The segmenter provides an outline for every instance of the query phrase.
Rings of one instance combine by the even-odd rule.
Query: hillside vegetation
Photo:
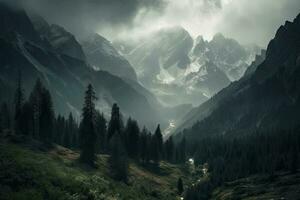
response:
[[[221,200],[232,199],[242,199],[247,200],[262,199],[260,200],[267,199],[281,199],[292,200],[300,198],[300,173],[295,174],[287,173],[278,173],[272,180],[267,176],[258,175],[247,178],[241,179],[231,182],[225,184],[219,188],[214,191],[211,199]]]
[[[177,195],[177,181],[180,176],[184,181],[188,181],[188,173],[181,169],[181,167],[164,162],[160,162],[160,169],[150,169],[130,161],[129,174],[129,184],[112,180],[109,175],[109,168],[107,162],[108,155],[97,155],[96,165],[96,169],[91,168],[81,164],[77,161],[79,153],[63,147],[56,145],[47,148],[39,142],[23,136],[7,136],[0,139],[0,199],[28,199],[32,200],[43,199],[139,199],[161,199],[165,200],[172,199],[180,199]]]

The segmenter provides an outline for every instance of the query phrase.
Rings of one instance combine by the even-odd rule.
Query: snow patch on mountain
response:
[[[175,28],[164,29],[154,33],[149,37],[144,39],[140,42],[133,44],[129,44],[125,41],[118,42],[117,46],[119,51],[126,57],[135,69],[137,73],[139,81],[147,88],[155,93],[163,103],[176,105],[181,98],[182,103],[191,103],[197,106],[209,98],[228,85],[233,81],[240,79],[255,58],[255,55],[259,53],[259,48],[254,45],[243,46],[233,39],[227,38],[221,34],[216,34],[211,41],[207,41],[201,36],[194,39],[190,36],[188,32],[181,27],[173,27]],[[186,95],[184,98],[178,95]]]

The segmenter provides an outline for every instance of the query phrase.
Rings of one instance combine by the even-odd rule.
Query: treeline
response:
[[[13,112],[10,110],[11,106],[6,103],[2,103],[1,109],[0,122],[0,130],[3,132],[9,130],[14,130],[14,134],[21,134],[30,136],[34,138],[42,141],[46,143],[53,141],[54,135],[55,116],[51,97],[50,92],[43,86],[42,82],[38,79],[27,101],[25,101],[24,91],[23,91],[21,79],[21,75],[19,75],[15,97]]]
[[[27,100],[25,100],[24,91],[22,87],[21,76],[19,73],[13,106],[5,102],[1,103],[0,116],[0,132],[5,132],[13,130],[14,133],[29,136],[35,139],[42,141],[46,144],[49,144],[53,142],[64,146],[73,148],[78,147],[78,125],[71,112],[67,119],[61,115],[55,116],[52,100],[50,93],[43,85],[40,79],[37,80],[34,87]]]
[[[41,141],[46,145],[50,145],[53,143],[59,144],[68,148],[81,150],[80,161],[92,166],[96,166],[96,154],[101,153],[105,153],[110,155],[109,161],[113,177],[119,180],[127,181],[128,173],[128,160],[129,158],[145,165],[149,165],[158,167],[161,160],[165,160],[175,163],[184,163],[186,160],[186,143],[184,138],[177,146],[173,141],[172,137],[164,142],[159,124],[153,134],[144,127],[141,130],[136,120],[129,118],[125,125],[121,113],[117,104],[112,105],[111,117],[109,121],[105,119],[104,114],[99,112],[95,107],[96,96],[92,85],[88,85],[85,95],[81,119],[78,123],[71,112],[67,118],[61,115],[56,116],[54,110],[51,96],[49,91],[45,88],[40,79],[37,80],[34,87],[27,100],[25,100],[24,90],[22,87],[22,77],[19,73],[15,95],[14,108],[12,113],[7,103],[2,103],[0,111],[0,133],[10,129],[16,134],[26,135]]]
[[[296,173],[299,167],[300,143],[300,128],[289,131],[284,131],[276,130],[260,132],[259,131],[246,135],[234,138],[231,138],[227,136],[219,136],[203,139],[196,144],[192,145],[194,149],[193,156],[197,165],[208,164],[209,176],[209,180],[207,180],[198,185],[191,188],[187,191],[185,199],[207,199],[210,191],[215,187],[220,185],[225,182],[251,176],[251,175],[260,174],[268,176],[271,180],[276,177],[276,172],[283,171],[285,172]]]

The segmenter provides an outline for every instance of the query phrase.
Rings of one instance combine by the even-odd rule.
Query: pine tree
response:
[[[160,128],[160,126],[159,124],[152,138],[151,153],[152,151],[152,159],[154,162],[154,163],[158,165],[160,160],[161,160],[163,153],[163,140]]]
[[[54,119],[55,115],[54,112],[53,105],[50,93],[47,89],[43,88],[41,96],[41,104],[40,121],[40,139],[45,142],[48,143],[53,139],[53,135]]]
[[[77,148],[78,146],[78,127],[77,123],[72,114],[71,112],[69,115],[68,122],[69,129],[68,127],[71,136],[70,141],[71,139],[71,148]]]
[[[98,111],[96,114],[96,126],[97,140],[96,147],[97,153],[100,153],[105,151],[107,145],[106,144],[106,133],[107,129],[106,124],[107,123],[103,113],[101,115]]]
[[[52,138],[54,123],[54,115],[55,117],[52,100],[50,93],[43,85],[40,79],[37,79],[33,90],[30,95],[29,101],[32,108],[32,112],[33,132],[33,137],[47,143],[51,142]]]
[[[72,128],[70,122],[69,124],[70,117],[73,117],[69,115],[69,119],[66,121],[64,127],[65,125],[65,130],[63,134],[63,146],[69,148],[71,148],[72,144],[71,143],[72,138],[71,133],[72,135],[72,130],[71,130]]]
[[[1,116],[0,114],[1,120],[0,119],[1,123],[1,127],[2,131],[5,130],[7,130],[11,128],[11,122],[10,113],[7,103],[2,103],[1,108]]]
[[[22,108],[20,125],[20,129],[21,129],[23,134],[28,135],[32,135],[33,131],[33,109],[30,103],[29,102],[25,102]]]
[[[170,137],[169,137],[165,143],[165,151],[166,159],[171,162],[173,161],[174,157],[174,145],[172,136]]]
[[[94,102],[96,99],[95,93],[93,88],[91,84],[89,84],[87,90],[85,94],[85,100],[84,102],[82,120],[80,126],[80,138],[81,146],[80,144],[81,149],[80,160],[84,163],[89,164],[87,165],[93,166],[96,158],[95,155],[96,133],[95,121],[96,117],[95,103]]]
[[[64,146],[68,148],[77,148],[77,140],[78,128],[73,116],[71,112],[67,120],[63,120],[63,122],[58,122],[62,125],[58,125],[59,127],[59,129],[65,129],[63,130],[64,131],[60,130],[57,131],[62,131],[62,132],[61,135],[63,135],[62,143],[63,145]],[[62,120],[62,116],[58,116],[58,120],[60,121]],[[58,137],[56,136],[55,136],[56,138]],[[62,127],[64,128],[61,128]]]
[[[157,130],[156,128],[155,134],[154,134],[157,140],[158,144],[158,150],[161,157],[163,154],[163,137],[160,129],[160,125],[158,125]]]
[[[43,87],[42,83],[40,79],[37,79],[33,90],[30,95],[29,101],[31,105],[32,109],[33,128],[32,132],[33,136],[34,137],[38,139],[40,138],[40,124],[41,106],[41,99],[43,88]]]
[[[110,143],[111,155],[109,159],[110,169],[111,173],[113,178],[117,180],[127,182],[128,178],[128,163],[127,154],[122,141],[121,138],[120,134],[117,132],[112,136]]]
[[[181,163],[185,163],[186,159],[186,140],[187,139],[183,138],[180,143],[180,148],[179,146],[180,151],[179,156],[179,162]]]
[[[151,149],[151,160],[155,163],[153,164],[159,165],[160,157],[159,146],[158,142],[159,143],[157,138],[154,134],[151,138],[150,151]]]
[[[22,122],[22,111],[24,100],[24,94],[22,84],[22,76],[20,70],[19,72],[17,82],[17,87],[15,93],[15,107],[14,124],[14,129],[17,134],[22,132],[23,131]]]
[[[177,182],[177,190],[179,195],[181,195],[182,194],[184,190],[183,186],[183,182],[181,178],[179,178]]]
[[[65,124],[66,126],[65,118],[63,116],[59,115],[58,115],[55,121],[55,125],[54,138],[54,142],[58,144],[63,145],[64,141],[63,143],[63,138],[65,134]]]
[[[181,151],[179,147],[179,145],[177,145],[175,149],[174,161],[177,163],[180,163],[180,157]]]
[[[136,121],[129,118],[127,122],[126,129],[125,127],[126,141],[126,147],[128,154],[131,158],[136,158],[138,157],[139,145],[139,137],[140,131],[138,125]]]
[[[153,147],[152,146],[152,136],[151,132],[148,132],[146,138],[146,155],[145,162],[148,163],[149,163],[152,158],[152,151]]]
[[[143,163],[146,163],[147,162],[148,146],[148,140],[147,142],[148,138],[148,132],[146,128],[144,127],[141,133],[140,139],[139,142],[139,148],[140,158]]]
[[[111,118],[108,127],[108,143],[112,137],[114,133],[119,132],[117,133],[122,133],[124,125],[123,124],[123,123],[120,112],[118,105],[115,103],[112,108],[111,114]]]

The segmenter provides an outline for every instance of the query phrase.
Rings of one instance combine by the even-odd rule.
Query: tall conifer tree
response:
[[[41,100],[41,104],[40,123],[40,136],[41,140],[48,143],[52,141],[53,137],[54,117],[55,117],[52,100],[50,93],[46,88],[43,88],[42,93]]]
[[[32,124],[33,128],[32,133],[33,137],[38,138],[40,138],[40,124],[41,106],[41,99],[43,87],[42,83],[40,79],[37,79],[33,90],[30,95],[29,101],[31,105],[32,109]]]
[[[179,155],[179,161],[180,163],[184,163],[186,160],[186,141],[185,137],[183,138],[182,139],[180,143],[179,152],[180,150]]]
[[[32,108],[32,120],[33,124],[32,126],[33,132],[33,136],[38,139],[42,140],[42,141],[47,143],[51,142],[52,138],[54,123],[54,115],[55,117],[52,100],[50,93],[43,85],[40,79],[37,79],[33,90],[30,95],[29,101]]]
[[[21,133],[22,125],[22,111],[24,100],[24,93],[22,83],[22,76],[20,71],[19,70],[18,75],[16,88],[15,95],[15,106],[14,123],[14,127],[15,133]]]
[[[117,132],[121,134],[120,135],[122,134],[123,128],[124,127],[120,112],[118,105],[115,103],[112,108],[111,114],[111,118],[108,127],[108,143],[111,138],[112,138],[113,134]]]
[[[126,147],[128,154],[131,158],[137,158],[138,154],[139,147],[140,131],[137,122],[138,121],[132,120],[130,117],[127,122],[126,129],[125,128],[126,140]]]
[[[152,148],[154,148],[152,152],[153,152],[153,161],[154,159],[155,163],[157,163],[161,160],[163,153],[163,137],[160,129],[160,125],[158,125],[153,137],[153,144]]]
[[[92,166],[94,165],[95,157],[96,132],[95,122],[96,118],[95,102],[96,98],[94,90],[91,84],[89,84],[86,93],[85,91],[85,96],[83,109],[82,120],[80,126],[80,140],[81,146],[80,144],[81,149],[80,160],[83,162]]]
[[[114,133],[110,141],[110,145],[111,155],[109,159],[110,169],[111,173],[113,178],[117,180],[127,182],[128,178],[128,163],[127,154],[125,149],[124,144],[119,133],[117,132]]]
[[[174,158],[174,145],[172,136],[170,136],[165,143],[165,156],[168,161],[172,162]]]
[[[147,143],[148,138],[147,133],[148,135],[148,132],[146,128],[144,127],[141,133],[139,143],[139,152],[140,158],[143,163],[147,162],[148,146],[148,141]]]
[[[96,114],[96,127],[97,139],[96,150],[98,153],[103,152],[104,152],[107,146],[106,141],[106,135],[107,127],[106,123],[107,123],[103,113],[101,115],[98,111]]]
[[[1,123],[1,127],[2,131],[5,130],[10,129],[11,127],[10,113],[7,103],[2,103],[0,110],[1,116],[0,114],[1,120],[0,119]]]

